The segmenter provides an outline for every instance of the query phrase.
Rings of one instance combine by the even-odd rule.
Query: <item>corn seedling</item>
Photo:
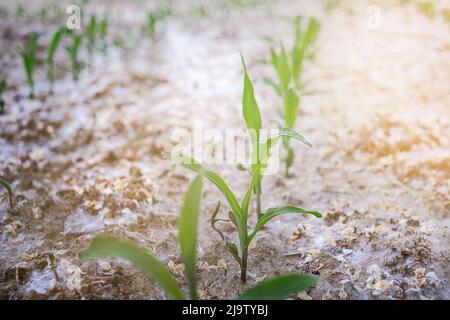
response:
[[[61,41],[63,35],[65,31],[65,29],[61,28],[55,32],[49,45],[47,51],[47,77],[51,87],[51,91],[53,91],[54,81],[54,58],[58,47]]]
[[[110,235],[97,235],[92,241],[89,247],[79,254],[81,260],[111,257],[126,259],[145,272],[148,277],[157,283],[167,294],[170,299],[185,299],[185,296],[168,268],[149,251],[139,247],[134,242]],[[180,214],[179,223],[179,240],[181,257],[185,265],[190,299],[197,299],[197,272],[196,265],[197,235],[203,180],[202,176],[198,175],[193,181],[186,192]],[[304,291],[318,282],[318,277],[306,274],[287,274],[267,280],[248,289],[241,294],[239,299],[284,299],[297,292]]]
[[[266,77],[265,82],[273,87],[275,91],[283,100],[284,107],[283,114],[283,126],[287,128],[294,129],[296,125],[297,114],[300,98],[296,92],[302,90],[301,75],[305,58],[310,58],[313,56],[309,50],[312,44],[317,37],[320,25],[318,21],[314,18],[309,19],[306,30],[302,29],[301,19],[299,17],[295,20],[294,45],[289,56],[282,44],[278,53],[273,47],[271,50],[271,63],[278,77],[278,82]],[[290,146],[290,138],[286,136],[283,140],[283,146],[287,153],[285,161],[286,169],[285,171],[286,177],[289,173],[289,168],[293,165],[294,157],[294,151]]]
[[[17,4],[15,12],[15,17],[20,19],[21,18],[25,18],[26,14],[25,10],[22,4],[18,3],[20,4]]]
[[[81,46],[82,42],[82,37],[71,30],[70,32],[68,32],[72,39],[72,42],[66,49],[70,56],[72,68],[72,75],[74,80],[77,80],[81,67],[81,63],[78,56],[79,50]]]
[[[89,57],[92,61],[92,58],[94,51],[96,43],[97,24],[97,20],[96,15],[91,15],[86,31],[87,41],[87,47],[89,55]]]
[[[167,8],[163,8],[153,11],[148,14],[146,23],[143,29],[143,33],[147,35],[152,39],[154,39],[156,35],[156,32],[157,24],[163,20],[171,14],[171,10],[168,6]]]
[[[280,138],[287,137],[298,140],[308,145],[311,145],[305,138],[293,130],[288,128],[280,128],[278,136],[270,138],[263,143],[260,142],[261,119],[259,108],[255,99],[253,85],[248,75],[242,55],[241,55],[244,73],[243,113],[245,121],[250,132],[252,141],[252,162],[251,169],[244,169],[251,173],[251,180],[247,191],[241,203],[239,203],[235,194],[224,180],[219,175],[212,171],[207,170],[199,163],[193,159],[178,153],[163,152],[163,157],[167,159],[171,159],[174,163],[202,175],[215,185],[222,193],[225,197],[231,209],[229,216],[229,220],[234,226],[238,234],[239,244],[239,251],[237,245],[230,240],[225,238],[221,232],[220,235],[223,239],[227,248],[241,267],[241,279],[244,283],[246,280],[248,253],[249,246],[254,237],[263,227],[268,222],[272,219],[278,216],[289,213],[306,214],[310,214],[321,218],[321,213],[314,211],[310,211],[290,205],[286,205],[269,209],[265,213],[261,213],[261,188],[263,173],[267,167],[273,148],[277,143]],[[257,216],[258,220],[252,231],[249,234],[248,227],[248,221],[249,207],[252,194],[256,195]],[[216,217],[218,210],[217,208],[213,214],[212,225],[219,221]],[[241,170],[245,167],[240,166]]]
[[[6,79],[2,78],[1,80],[0,78],[0,115],[4,113],[5,102],[3,96],[3,95],[7,88],[7,84]]]
[[[12,210],[14,210],[13,195],[12,189],[10,185],[7,181],[0,178],[0,185],[4,187],[6,190],[8,194],[8,198],[11,211]]]
[[[26,50],[24,49],[20,49],[19,52],[22,58],[25,72],[30,91],[29,95],[30,99],[34,99],[34,82],[33,73],[36,65],[40,62],[37,57],[38,42],[40,35],[34,32],[29,42]]]
[[[106,52],[108,44],[106,40],[108,33],[108,19],[106,16],[101,20],[100,20],[98,25],[99,31],[99,35],[102,42],[101,50],[103,54],[106,54]]]

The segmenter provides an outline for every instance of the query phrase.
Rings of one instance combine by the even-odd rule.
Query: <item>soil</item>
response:
[[[240,1],[226,10],[211,3],[200,8],[199,1],[176,1],[173,14],[158,26],[156,39],[139,38],[140,25],[144,23],[146,10],[158,3],[122,2],[88,3],[85,12],[118,16],[125,10],[134,14],[110,25],[110,34],[126,34],[129,41],[136,40],[128,54],[112,46],[106,54],[97,52],[90,67],[84,67],[77,82],[72,80],[67,52],[60,50],[56,57],[59,74],[52,94],[43,70],[36,72],[36,99],[30,100],[17,45],[24,44],[32,31],[42,32],[41,43],[46,43],[61,23],[61,17],[38,22],[33,15],[18,18],[12,13],[0,20],[1,73],[9,80],[5,111],[0,117],[0,176],[13,184],[15,207],[10,209],[6,192],[0,194],[0,299],[167,299],[166,295],[145,275],[127,262],[115,259],[80,261],[77,253],[87,246],[94,235],[107,232],[132,239],[167,263],[187,291],[177,243],[177,219],[183,195],[194,175],[162,158],[161,152],[173,148],[172,131],[178,128],[191,129],[200,120],[204,128],[228,129],[245,127],[241,114],[242,74],[239,51],[245,55],[266,128],[276,127],[281,107],[279,98],[263,80],[265,76],[276,77],[268,61],[270,45],[267,36],[290,46],[293,19],[298,15],[317,17],[322,22],[314,59],[306,63],[303,78],[305,83],[297,127],[314,145],[313,149],[294,142],[296,160],[288,178],[281,172],[264,178],[263,208],[289,203],[322,212],[323,218],[293,215],[276,218],[257,236],[250,250],[248,284],[239,282],[239,267],[224,247],[219,235],[211,230],[208,222],[219,200],[222,204],[218,215],[226,217],[228,209],[221,194],[209,183],[205,183],[199,242],[199,286],[201,299],[227,299],[235,297],[248,285],[284,272],[306,272],[320,275],[320,284],[293,299],[450,299],[449,237],[450,213],[450,24],[441,15],[428,16],[416,5],[402,1],[340,1],[334,6],[325,6],[323,1]],[[210,167],[220,173],[238,195],[245,194],[249,177],[231,165]],[[368,9],[373,4],[382,11],[379,28],[367,25]],[[231,239],[237,236],[225,222],[218,227]],[[31,12],[44,4],[32,2],[24,8]],[[14,12],[13,4],[2,4],[8,12]],[[83,61],[89,60],[86,52],[81,51]],[[45,46],[41,46],[40,55],[45,56]]]

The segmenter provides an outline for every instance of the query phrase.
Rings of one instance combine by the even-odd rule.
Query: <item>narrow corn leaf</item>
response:
[[[242,215],[241,208],[234,194],[224,180],[220,176],[213,172],[205,169],[202,165],[191,158],[187,157],[175,152],[163,152],[162,154],[165,159],[169,159],[176,164],[180,165],[185,168],[200,174],[206,178],[215,185],[222,193],[225,197],[231,208],[233,217],[239,232],[241,243],[245,243],[247,240],[247,229],[244,221]]]
[[[294,130],[290,128],[280,128],[279,135],[281,137],[288,137],[301,142],[310,147],[312,147],[312,144],[302,135]]]
[[[281,137],[288,138],[292,138],[300,141],[307,145],[307,146],[312,147],[311,143],[303,136],[294,130],[289,128],[280,128],[277,136],[269,139],[264,143],[260,145],[260,153],[261,175],[266,167],[267,167],[270,157],[272,154],[272,149],[277,143]]]
[[[61,40],[64,31],[63,29],[59,29],[53,36],[47,51],[47,62],[52,64],[54,59],[54,56]]]
[[[274,218],[286,214],[308,214],[316,216],[316,217],[321,218],[322,216],[320,212],[307,210],[291,205],[287,205],[285,206],[272,208],[268,210],[265,214],[263,214],[256,224],[248,239],[248,245],[252,241],[253,237],[261,230],[264,225]]]
[[[102,19],[99,24],[99,33],[101,38],[106,38],[108,31],[108,18],[106,17]]]
[[[237,246],[233,243],[228,240],[227,239],[225,243],[226,247],[235,259],[239,264],[241,267],[242,265],[242,263],[239,254]]]
[[[87,28],[87,35],[89,42],[90,50],[92,50],[95,42],[95,36],[97,28],[97,22],[96,15],[91,15]]]
[[[54,57],[57,49],[61,41],[64,30],[64,29],[60,28],[53,36],[47,51],[47,77],[48,79],[51,83],[53,86],[54,78]]]
[[[0,178],[0,185],[4,187],[6,190],[8,194],[9,205],[10,205],[11,210],[14,210],[13,196],[13,192],[11,187],[9,183],[7,181]]]
[[[160,261],[145,249],[139,248],[134,242],[109,235],[97,235],[92,241],[90,246],[79,254],[80,259],[83,260],[108,257],[113,257],[125,259],[129,261],[139,268],[144,271],[149,278],[158,283],[161,288],[166,292],[171,299],[183,299],[185,298],[168,268]]]
[[[260,111],[254,96],[254,88],[252,82],[249,77],[247,71],[244,59],[241,52],[241,59],[244,70],[244,86],[242,102],[243,108],[243,115],[248,129],[256,133],[256,141],[259,141],[259,132],[261,128],[261,120]]]
[[[283,45],[281,45],[280,53],[278,55],[273,48],[271,51],[272,59],[272,63],[276,71],[281,82],[281,87],[284,93],[288,88],[291,80],[291,73],[287,56]]]
[[[38,33],[33,33],[28,49],[28,55],[32,64],[33,65],[37,64],[39,61],[37,57],[38,41],[39,43],[40,34]]]
[[[304,291],[318,283],[319,278],[315,276],[307,274],[286,274],[266,280],[251,287],[242,293],[238,298],[240,300],[283,300],[291,296],[292,294]]]
[[[289,89],[286,93],[284,97],[284,114],[285,126],[288,128],[294,129],[296,123],[297,117],[297,113],[300,99],[294,91],[295,90]]]
[[[319,21],[315,18],[311,18],[309,21],[307,29],[305,36],[305,42],[307,46],[308,46],[317,39],[318,34],[320,30],[320,25]]]
[[[168,152],[163,152],[162,154],[165,159],[169,159],[176,164],[202,175],[218,187],[225,197],[233,211],[233,212],[240,213],[240,207],[238,202],[234,194],[223,179],[215,173],[211,171],[207,170],[199,163],[192,158],[185,156],[175,152],[172,153]]]
[[[197,235],[200,207],[203,179],[203,177],[199,174],[191,184],[186,193],[180,215],[179,222],[179,239],[182,258],[186,268],[186,276],[188,281],[190,294],[191,299],[197,299],[197,294],[196,289],[197,285],[196,262],[196,255]]]

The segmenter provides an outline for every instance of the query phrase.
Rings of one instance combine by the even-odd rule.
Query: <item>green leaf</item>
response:
[[[89,43],[91,46],[93,45],[95,41],[95,37],[97,26],[97,24],[96,15],[91,15],[87,28],[87,35],[89,42]]]
[[[254,88],[252,82],[249,77],[247,71],[244,59],[241,52],[241,59],[244,70],[244,86],[242,102],[243,108],[243,115],[248,129],[256,134],[256,141],[259,141],[259,134],[261,127],[261,120],[260,111],[254,96]]]
[[[294,129],[295,127],[296,122],[297,118],[297,112],[300,100],[296,93],[291,89],[289,89],[286,93],[284,97],[284,114],[285,126],[288,128]]]
[[[312,144],[302,135],[294,130],[290,128],[280,128],[279,131],[279,136],[282,137],[288,137],[299,141],[310,147],[312,147]]]
[[[315,276],[307,274],[285,274],[261,282],[251,287],[242,293],[238,298],[240,300],[283,300],[291,296],[292,294],[304,291],[318,283],[319,278]]]
[[[236,168],[240,171],[248,172],[248,173],[252,174],[251,170],[241,163],[238,163],[236,166]]]
[[[307,29],[305,36],[305,40],[306,46],[308,46],[317,39],[318,34],[320,30],[320,25],[319,21],[315,18],[311,18],[309,21]]]
[[[106,38],[108,31],[108,18],[106,17],[102,19],[99,24],[99,29],[100,37],[102,38]]]
[[[312,147],[311,143],[303,136],[292,129],[288,128],[279,128],[278,136],[270,138],[264,143],[260,145],[260,153],[261,175],[266,167],[267,167],[270,157],[272,154],[272,149],[277,143],[281,137],[288,138],[292,138],[300,141],[307,145],[307,146]]]
[[[245,222],[247,221],[248,213],[249,201],[250,203],[251,196],[254,190],[256,185],[257,185],[261,178],[261,165],[257,165],[253,174],[250,185],[244,198],[242,202],[241,210],[243,218]]]
[[[62,29],[58,29],[53,36],[47,51],[47,61],[49,64],[53,64],[54,56],[55,54],[62,37],[64,30]]]
[[[317,211],[310,211],[291,205],[284,205],[286,206],[277,207],[269,209],[265,214],[263,214],[256,224],[253,230],[250,234],[248,238],[248,245],[257,233],[261,230],[264,225],[274,218],[286,214],[293,214],[291,213],[300,214],[310,214],[320,218],[323,216]]]
[[[13,196],[13,192],[11,187],[9,183],[7,181],[0,178],[0,185],[4,187],[6,190],[8,194],[9,205],[10,205],[11,210],[14,210]]]
[[[291,79],[291,73],[287,56],[283,45],[281,45],[281,49],[279,54],[277,54],[273,48],[271,51],[272,59],[272,63],[276,71],[281,82],[281,85],[283,92],[286,92],[289,86]]]
[[[239,254],[237,246],[233,243],[228,240],[226,240],[225,243],[226,247],[235,259],[238,262],[241,267],[242,265],[242,263]]]
[[[197,299],[197,294],[196,289],[197,285],[196,264],[196,256],[197,234],[198,225],[203,181],[203,177],[199,174],[191,184],[186,193],[180,215],[179,222],[179,239],[181,252],[181,256],[184,262],[186,269],[186,274],[189,286],[191,299]]]
[[[98,258],[111,257],[126,259],[145,272],[147,276],[159,284],[159,285],[168,295],[171,299],[183,299],[185,298],[166,265],[160,261],[145,249],[140,248],[133,242],[110,235],[97,235],[92,241],[89,247],[85,250],[79,253],[80,260],[94,259]]]

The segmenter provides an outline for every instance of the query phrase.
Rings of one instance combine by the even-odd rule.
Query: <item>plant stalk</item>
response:
[[[241,277],[240,275],[241,282],[246,283],[247,266],[248,254],[248,248],[244,248],[242,251],[242,255],[241,260],[242,264],[241,265]]]
[[[257,218],[260,219],[262,215],[261,204],[261,182],[259,182],[258,185],[256,195],[256,201],[257,209],[256,207],[257,213]]]

